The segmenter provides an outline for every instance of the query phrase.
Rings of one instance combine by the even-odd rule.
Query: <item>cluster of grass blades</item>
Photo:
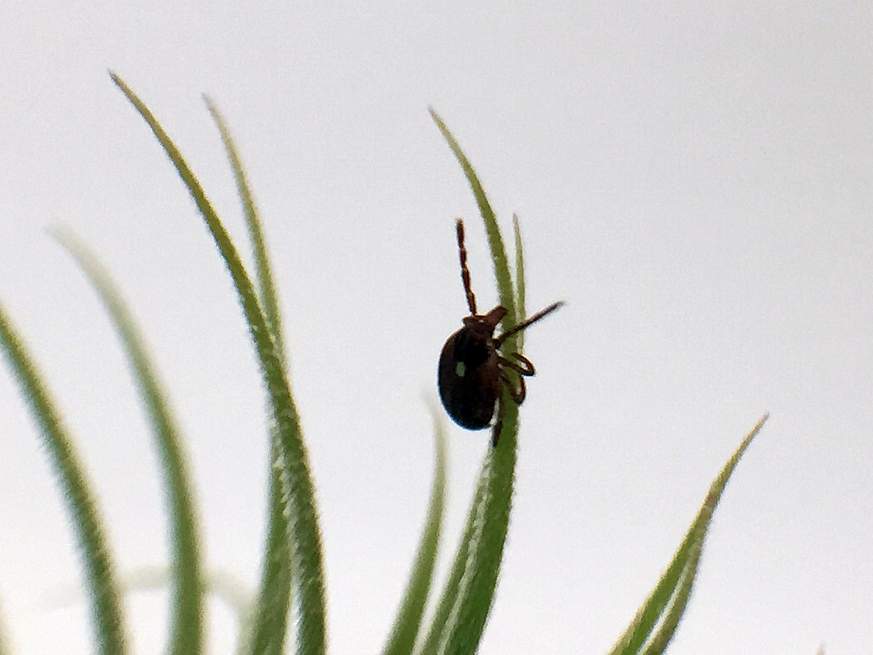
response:
[[[279,655],[291,648],[286,637],[292,604],[296,620],[292,646],[298,654],[317,655],[326,651],[325,600],[321,542],[314,490],[298,417],[289,384],[279,308],[259,217],[236,147],[219,112],[211,101],[205,100],[219,130],[234,174],[252,242],[256,272],[254,280],[193,172],[150,110],[116,74],[111,78],[150,127],[193,198],[234,283],[259,362],[271,412],[268,526],[260,584],[252,599],[239,597],[202,570],[195,503],[181,436],[133,318],[110,277],[91,252],[69,232],[59,231],[54,235],[75,260],[101,298],[125,348],[150,419],[160,457],[171,542],[171,564],[137,584],[169,584],[173,601],[167,651],[175,655],[196,655],[204,651],[203,598],[206,593],[225,594],[240,614],[239,654]],[[407,587],[383,653],[387,655],[473,654],[477,649],[493,602],[509,522],[517,451],[518,416],[515,404],[507,401],[499,447],[487,451],[464,530],[449,573],[426,630],[421,629],[432,580],[442,522],[445,488],[445,435],[438,412],[434,408],[435,469],[428,512]],[[100,510],[80,465],[73,444],[41,377],[5,312],[0,307],[0,344],[34,414],[58,478],[81,550],[95,632],[96,651],[104,655],[122,655],[128,651],[122,597],[130,587],[119,581],[104,533]],[[743,441],[712,486],[699,513],[659,583],[610,654],[663,653],[687,604],[713,511],[736,464],[766,420],[764,416]],[[439,115],[430,113],[457,158],[471,186],[486,227],[501,303],[508,311],[503,323],[506,330],[524,317],[524,264],[518,219],[514,219],[515,277],[513,281],[497,220],[473,168]],[[522,333],[506,341],[507,350],[520,352]],[[8,652],[0,630],[0,655]]]

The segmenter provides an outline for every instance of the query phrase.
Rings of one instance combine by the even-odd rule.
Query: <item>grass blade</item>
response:
[[[499,447],[489,449],[483,469],[482,479],[484,490],[481,501],[471,512],[473,530],[457,597],[447,622],[437,652],[451,654],[473,653],[477,650],[492,605],[507,533],[514,481],[514,470],[516,462],[517,409],[513,406],[513,412],[506,411]]]
[[[205,570],[200,577],[202,595],[210,595],[221,601],[230,611],[236,619],[238,629],[242,634],[249,619],[251,601],[242,583],[231,576],[220,571],[211,571]],[[155,590],[162,590],[169,586],[175,576],[172,567],[158,566],[147,566],[136,569],[123,576],[122,585],[125,594]]]
[[[526,294],[523,241],[522,240],[518,216],[514,213],[513,218],[513,224],[515,255],[515,272],[516,278],[515,282],[517,309],[519,319],[522,320],[527,317],[526,308]],[[523,352],[524,338],[524,330],[518,334],[517,344],[518,352]]]
[[[291,585],[290,550],[287,521],[284,514],[281,485],[282,455],[275,433],[271,435],[270,479],[267,539],[261,577],[260,591],[254,612],[250,642],[250,652],[254,655],[279,655],[284,651]],[[208,108],[219,130],[234,176],[239,196],[241,200],[252,245],[257,276],[259,296],[267,322],[283,364],[287,367],[287,355],[284,345],[281,314],[273,280],[272,270],[260,219],[238,150],[223,117],[212,100],[204,96]]]
[[[90,595],[91,610],[96,632],[97,652],[107,655],[120,655],[126,652],[124,623],[117,582],[97,506],[69,436],[33,362],[1,307],[0,309],[0,345],[4,351],[40,428],[54,469],[58,477],[80,548]]]
[[[108,273],[89,250],[71,232],[56,230],[53,235],[75,260],[98,294],[112,320],[129,358],[133,374],[148,412],[165,480],[165,495],[170,523],[173,579],[172,590],[171,634],[168,652],[180,655],[192,655],[202,652],[203,640],[201,585],[201,569],[196,511],[192,488],[180,435],[157,375],[146,351],[146,347],[132,316]]]
[[[447,584],[440,605],[451,603],[451,609],[441,629],[435,652],[457,654],[475,652],[481,639],[494,596],[507,533],[514,485],[514,473],[517,457],[518,406],[509,401],[504,388],[501,397],[503,421],[498,448],[489,448],[479,481],[475,502],[468,517],[467,530],[452,569],[452,575],[462,570],[456,586]],[[501,234],[496,218],[476,173],[457,141],[437,114],[431,109],[431,115],[461,166],[474,194],[486,228],[501,304],[508,310],[503,327],[509,330],[517,321],[514,290]],[[517,334],[504,341],[504,349],[508,352],[516,351]],[[429,636],[425,646],[430,649],[436,640]],[[435,621],[431,634],[437,626]]]
[[[390,636],[383,655],[408,655],[412,653],[419,630],[424,609],[430,589],[440,536],[445,498],[446,458],[445,453],[446,445],[445,428],[435,408],[432,408],[435,446],[435,466],[428,511],[418,550],[408,584]]]
[[[516,313],[515,296],[508,264],[505,248],[495,214],[489,202],[482,186],[471,164],[455,138],[449,130],[440,116],[431,108],[429,110],[432,118],[448,144],[459,163],[471,187],[485,225],[488,238],[497,281],[500,303],[507,311],[507,315],[503,321],[503,329],[509,329],[519,321]],[[511,338],[513,344],[517,342]]]
[[[642,652],[651,653],[661,653],[671,638],[684,610],[695,579],[705,537],[715,509],[728,481],[740,459],[768,418],[765,414],[744,439],[728,461],[712,485],[702,506],[668,568],[645,603],[640,609],[624,634],[611,651],[609,655],[628,655]],[[650,636],[655,626],[663,618],[662,627],[650,641]],[[648,640],[652,649],[642,650]],[[664,619],[664,611],[670,607]]]
[[[258,357],[270,400],[272,415],[283,456],[283,490],[287,494],[288,530],[292,548],[292,564],[299,605],[297,652],[302,655],[319,655],[325,651],[325,606],[321,541],[313,486],[297,413],[281,358],[251,281],[235,247],[199,183],[176,147],[146,106],[117,75],[112,74],[112,79],[147,123],[161,144],[193,198],[216,244],[234,283]]]
[[[260,588],[253,610],[248,633],[245,637],[247,645],[239,652],[254,655],[281,655],[284,651],[287,632],[287,622],[290,605],[292,576],[289,525],[284,513],[282,477],[284,464],[281,445],[276,435],[271,441],[271,458],[269,490],[268,524],[265,554],[262,566]]]
[[[282,326],[281,313],[273,279],[272,271],[261,221],[238,149],[223,117],[215,104],[208,96],[204,96],[204,101],[218,128],[233,172],[235,181],[243,208],[247,226],[252,244],[258,283],[259,296],[262,303],[264,314],[281,355],[286,356]]]
[[[222,602],[235,618],[239,634],[245,634],[250,617],[252,601],[243,583],[228,573],[218,570],[202,570],[201,581],[201,596],[209,595]],[[171,585],[174,576],[172,567],[162,566],[143,566],[121,575],[121,594],[126,597],[132,594],[154,590],[162,591]],[[81,590],[77,587],[64,587],[51,594],[44,605],[45,609],[54,610],[67,608],[77,605],[81,598]],[[238,648],[237,653],[244,652]],[[0,651],[0,655],[4,655],[4,651]]]
[[[480,512],[479,508],[485,493],[485,481],[487,477],[484,472],[480,475],[473,501],[457,551],[453,560],[453,564],[439,601],[431,621],[427,636],[418,651],[419,655],[435,655],[438,651],[441,638],[446,629],[446,625],[458,598],[471,544],[475,535],[478,531],[476,519]]]
[[[689,559],[681,575],[674,594],[665,610],[664,617],[656,634],[648,641],[643,652],[646,655],[656,655],[664,652],[675,632],[687,606],[699,566],[700,559],[702,554],[703,541],[699,540],[692,549]]]
[[[0,607],[0,655],[8,655],[12,651],[9,647],[9,641],[6,628],[5,621],[3,620],[2,607]]]

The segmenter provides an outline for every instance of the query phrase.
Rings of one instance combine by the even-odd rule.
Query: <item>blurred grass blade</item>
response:
[[[383,655],[408,655],[412,653],[419,630],[422,616],[427,600],[430,588],[437,554],[442,522],[445,497],[446,438],[444,425],[436,409],[432,406],[435,448],[435,459],[434,474],[425,526],[408,584],[390,636]]]
[[[517,456],[517,405],[509,401],[505,389],[501,393],[503,419],[498,448],[489,448],[479,481],[475,502],[471,508],[464,537],[452,568],[452,574],[441,599],[436,618],[440,618],[440,609],[450,603],[452,607],[441,628],[435,620],[425,645],[426,651],[438,644],[432,652],[454,654],[472,653],[477,649],[492,605],[507,535],[514,483],[514,473]],[[440,117],[431,109],[431,115],[460,164],[472,189],[485,224],[501,303],[508,310],[503,329],[510,329],[517,321],[514,290],[501,234],[496,218],[475,171],[461,148]],[[516,350],[516,335],[506,341],[504,348],[509,352]],[[453,578],[461,571],[455,585]],[[439,638],[434,634],[439,629]]]
[[[251,281],[243,265],[238,252],[200,185],[176,147],[146,106],[118,76],[112,73],[112,79],[147,123],[161,144],[193,198],[217,246],[231,276],[251,334],[271,403],[272,416],[282,450],[283,491],[287,493],[288,531],[292,549],[292,570],[297,592],[299,610],[297,652],[302,655],[319,655],[325,652],[325,607],[321,542],[313,486],[297,413],[281,358]]]
[[[79,544],[89,590],[92,616],[95,625],[97,652],[107,655],[120,655],[127,652],[125,642],[125,630],[117,583],[99,512],[69,436],[33,362],[3,311],[0,307],[0,343],[44,436],[44,442],[61,487]]]
[[[192,655],[202,652],[203,638],[200,560],[197,520],[192,488],[180,435],[161,385],[147,353],[146,347],[132,316],[108,273],[89,250],[71,232],[56,229],[53,233],[59,242],[73,257],[96,291],[110,316],[127,352],[134,378],[138,386],[148,413],[165,480],[165,496],[172,538],[171,559],[175,573],[172,586],[173,608],[170,616],[171,632],[168,652],[178,655]]]
[[[237,627],[240,632],[244,631],[248,620],[251,606],[251,601],[242,582],[225,573],[218,571],[203,571],[200,578],[201,584],[201,594],[214,596],[226,606],[237,620]],[[163,566],[146,566],[134,570],[123,576],[122,583],[124,594],[155,590],[162,590],[171,585],[175,576],[172,568]]]
[[[252,603],[244,584],[233,576],[223,571],[203,571],[201,577],[201,595],[210,595],[222,602],[236,619],[238,629],[242,634],[246,629]],[[172,568],[165,566],[142,566],[120,576],[120,592],[125,596],[139,592],[162,591],[169,587],[175,577]],[[81,598],[81,588],[71,585],[55,591],[47,598],[44,606],[50,610],[64,609],[76,605]]]
[[[3,620],[2,607],[0,607],[0,655],[8,655],[12,652],[9,646],[9,640],[6,628],[6,622]]]
[[[250,647],[251,655],[280,655],[284,651],[291,587],[290,546],[288,540],[288,528],[283,509],[281,483],[282,455],[274,430],[271,435],[267,542],[261,576],[260,591],[254,613]],[[212,100],[203,96],[208,108],[219,130],[233,173],[243,208],[252,245],[257,276],[259,298],[279,355],[287,369],[287,354],[285,350],[280,310],[261,222],[238,150],[223,117]]]
[[[526,308],[526,299],[525,274],[523,245],[518,216],[514,213],[513,218],[514,244],[515,250],[515,272],[516,278],[515,283],[518,318],[519,322],[527,317]],[[517,345],[517,352],[523,352],[524,340],[524,330],[518,334]]]
[[[611,651],[611,655],[627,655],[641,653],[661,653],[670,641],[686,605],[695,579],[705,537],[715,509],[727,483],[741,457],[766,422],[768,415],[764,415],[740,444],[711,486],[703,505],[666,571],[645,603],[640,609],[628,628]],[[650,638],[651,633],[659,621],[663,622],[656,636]],[[669,607],[665,618],[663,612]],[[648,641],[648,648],[643,649]]]

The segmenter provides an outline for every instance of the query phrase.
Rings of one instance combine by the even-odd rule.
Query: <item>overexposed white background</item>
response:
[[[712,527],[693,599],[672,653],[812,653],[823,642],[829,654],[866,653],[873,638],[873,475],[873,295],[873,9],[865,3],[538,3],[468,7],[467,3],[271,4],[209,3],[122,8],[113,3],[12,3],[0,9],[0,297],[47,377],[94,482],[121,573],[166,561],[167,537],[156,455],[122,352],[95,294],[43,228],[64,222],[96,249],[117,278],[144,331],[187,438],[210,565],[254,585],[263,538],[266,479],[265,401],[252,351],[228,277],[187,193],[151,134],[105,74],[112,67],[143,97],[182,148],[234,235],[244,243],[245,231],[222,144],[199,95],[207,91],[223,110],[239,143],[265,223],[285,313],[292,376],[316,480],[325,546],[331,652],[378,653],[390,628],[419,537],[432,471],[431,428],[422,392],[435,396],[435,363],[443,342],[465,312],[453,231],[454,217],[466,216],[473,283],[483,310],[497,302],[484,234],[462,172],[425,111],[430,103],[441,113],[474,163],[506,231],[516,210],[526,238],[529,310],[563,298],[567,306],[529,331],[525,349],[538,368],[523,410],[515,507],[495,605],[480,653],[604,653],[625,627],[669,560],[721,465],[764,410],[773,415],[729,485]],[[79,565],[68,522],[37,431],[7,366],[0,374],[0,605],[18,653],[92,652],[86,603],[56,610],[46,599],[79,581]],[[448,512],[437,592],[458,537],[489,435],[452,428]],[[132,595],[129,605],[137,653],[161,653],[166,631],[166,593]],[[233,615],[214,602],[209,612],[211,653],[231,652]]]

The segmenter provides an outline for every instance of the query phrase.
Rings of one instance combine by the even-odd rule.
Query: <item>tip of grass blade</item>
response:
[[[181,437],[164,390],[148,354],[146,346],[132,315],[110,275],[94,254],[71,230],[56,227],[48,230],[73,259],[101,300],[126,351],[132,373],[148,415],[164,478],[165,496],[172,540],[172,556],[175,574],[173,580],[172,653],[199,652],[203,635],[201,603],[200,559],[197,521],[192,486]]]
[[[459,143],[440,116],[433,108],[429,108],[430,115],[459,163],[472,191],[485,226],[501,305],[508,311],[502,322],[504,329],[508,330],[519,322],[520,318],[517,314],[516,303],[516,294],[509,269],[504,243],[495,213],[488,199],[477,173]],[[512,337],[509,346],[514,345],[516,337]]]
[[[699,511],[669,566],[622,636],[610,652],[610,655],[635,655],[639,653],[654,655],[663,651],[671,639],[684,611],[699,566],[704,541],[715,510],[728,481],[741,457],[768,419],[769,414],[764,414],[746,436],[724,466],[712,484]],[[652,631],[663,618],[663,624],[653,637]]]
[[[253,285],[236,246],[206,195],[203,188],[177,147],[145,103],[116,76],[112,76],[113,81],[125,95],[155,136],[192,197],[233,281],[249,330],[249,335],[258,357],[262,378],[268,394],[272,416],[283,452],[283,486],[288,489],[289,530],[294,561],[298,568],[294,588],[299,591],[297,626],[299,652],[323,652],[325,645],[325,607],[321,541],[313,483],[297,411],[283,365]]]

